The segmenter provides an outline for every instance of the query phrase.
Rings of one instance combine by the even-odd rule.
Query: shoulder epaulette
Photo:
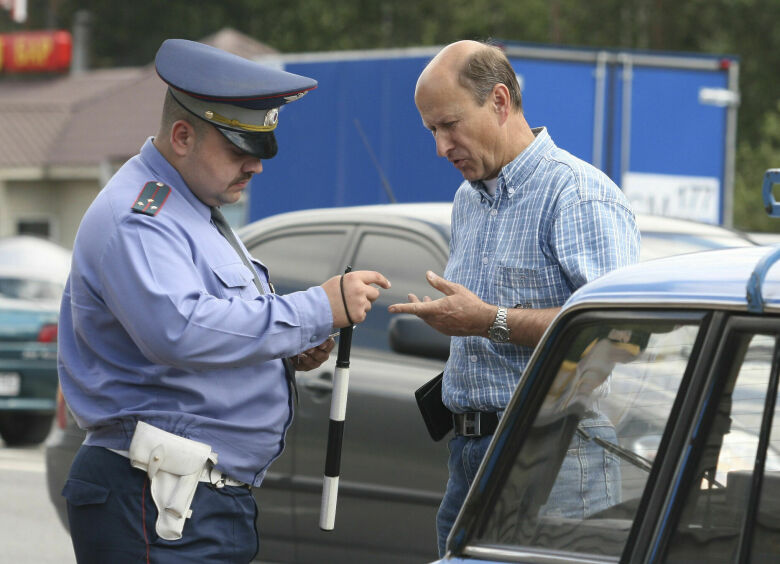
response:
[[[145,184],[131,208],[133,212],[142,213],[150,216],[154,216],[160,211],[171,191],[170,187],[162,182],[150,181]]]

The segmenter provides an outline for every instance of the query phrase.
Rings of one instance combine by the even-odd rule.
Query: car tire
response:
[[[0,435],[7,446],[17,446],[41,443],[48,435],[51,428],[53,414],[7,413],[0,413]]]

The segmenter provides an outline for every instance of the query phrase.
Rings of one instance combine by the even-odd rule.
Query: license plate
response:
[[[18,396],[20,392],[20,376],[18,373],[10,372],[0,372],[0,396]]]

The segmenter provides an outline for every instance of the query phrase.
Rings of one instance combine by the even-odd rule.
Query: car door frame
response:
[[[701,316],[700,329],[682,379],[656,455],[660,463],[654,465],[649,475],[620,562],[643,562],[648,545],[659,536],[659,523],[664,524],[664,511],[669,503],[673,507],[679,488],[680,459],[696,416],[700,411],[699,391],[709,383],[713,353],[718,350],[726,314],[701,308],[688,308],[671,305],[662,309],[629,306],[594,309],[591,303],[585,312],[582,307],[573,308],[556,321],[536,350],[501,421],[469,493],[466,503],[457,520],[448,541],[447,553],[477,557],[506,558],[508,550],[498,547],[494,550],[469,543],[475,532],[484,524],[489,498],[496,494],[498,480],[491,481],[492,475],[506,472],[516,453],[522,446],[551,383],[549,375],[555,373],[567,344],[566,335],[583,324],[604,321],[634,321],[638,318],[681,319],[691,316]],[[581,562],[582,555],[574,555],[569,559],[561,554],[545,556],[538,550],[513,551],[512,561],[544,561],[552,557],[557,562]],[[670,498],[665,489],[655,488],[654,484],[667,483],[670,478],[677,479],[675,495]]]

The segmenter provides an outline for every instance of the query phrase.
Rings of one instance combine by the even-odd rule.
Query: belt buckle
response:
[[[481,436],[481,412],[468,412],[464,413],[463,422],[463,431],[462,435],[468,437]]]

